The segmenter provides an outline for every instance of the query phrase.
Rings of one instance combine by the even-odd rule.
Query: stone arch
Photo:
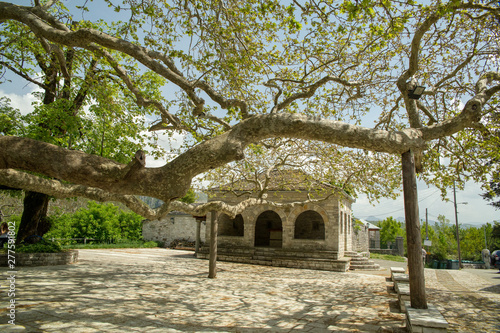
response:
[[[318,239],[325,240],[325,223],[322,216],[317,212],[313,210],[307,210],[298,215],[295,221],[294,234],[294,239]]]
[[[266,246],[280,248],[282,247],[282,237],[283,229],[282,220],[280,216],[277,212],[270,210],[266,210],[259,215],[256,220],[255,227],[255,239],[254,246]]]
[[[218,234],[220,236],[244,236],[244,220],[242,215],[238,214],[234,219],[230,218],[227,214],[222,213],[219,217]]]

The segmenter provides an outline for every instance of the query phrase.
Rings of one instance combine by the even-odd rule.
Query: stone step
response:
[[[353,262],[362,262],[371,261],[371,260],[365,257],[350,257],[352,263]]]
[[[376,264],[372,264],[374,265],[368,265],[356,266],[352,266],[352,264],[349,268],[349,270],[380,270],[380,265]]]
[[[345,251],[344,254],[345,257],[356,258],[368,258],[369,260],[369,253],[365,252],[357,253],[359,252],[349,251]]]
[[[366,258],[361,259],[357,258],[351,258],[349,270],[380,270],[380,265],[377,264],[373,261]]]
[[[306,251],[292,250],[277,248],[229,248],[219,247],[216,260],[223,261],[253,264],[279,267],[283,267],[323,270],[331,271],[346,272],[349,265],[349,259],[345,258],[337,259],[338,252],[334,251]],[[203,247],[198,253],[197,257],[201,259],[209,259],[209,247]]]

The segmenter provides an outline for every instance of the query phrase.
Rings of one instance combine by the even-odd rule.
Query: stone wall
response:
[[[352,233],[353,251],[360,252],[369,252],[369,240],[368,227],[364,225],[358,227],[360,228],[355,228],[354,232]]]
[[[64,252],[54,253],[15,253],[15,266],[40,266],[61,265],[72,264],[77,262],[78,258],[78,250],[69,250]],[[8,266],[8,254],[0,254],[0,266],[4,267]]]
[[[197,223],[195,218],[192,215],[179,213],[172,213],[160,220],[151,221],[147,220],[143,222],[142,233],[144,240],[149,241],[155,241],[164,243],[164,246],[168,247],[173,240],[180,239],[184,239],[192,241],[196,241],[196,227]],[[201,227],[200,234],[201,242],[205,242],[205,236],[206,232],[205,230],[206,222],[201,222]]]

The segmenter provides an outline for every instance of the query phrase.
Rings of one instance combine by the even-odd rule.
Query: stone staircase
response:
[[[369,259],[369,253],[361,253],[346,251],[344,254],[345,257],[350,258],[350,263],[349,270],[380,270],[380,265],[379,265],[373,262],[375,261]]]
[[[244,263],[280,267],[299,268],[331,271],[346,272],[349,266],[349,258],[342,258],[338,259],[338,253],[335,251],[316,251],[296,250],[266,247],[246,248],[239,248],[235,247],[231,248],[219,247],[217,259],[220,261],[224,261]],[[209,255],[209,250],[207,246],[200,249],[197,257],[203,259],[208,259]]]

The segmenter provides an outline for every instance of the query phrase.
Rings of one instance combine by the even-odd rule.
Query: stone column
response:
[[[403,257],[404,255],[404,238],[400,236],[396,237],[396,243],[397,255]]]

